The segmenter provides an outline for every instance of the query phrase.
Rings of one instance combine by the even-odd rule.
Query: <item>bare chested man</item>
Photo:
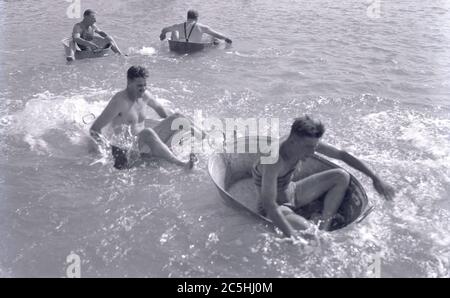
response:
[[[295,171],[299,164],[310,156],[317,152],[329,157],[341,160],[350,166],[360,171],[372,179],[375,190],[390,201],[394,195],[394,189],[384,182],[361,161],[347,152],[320,141],[324,131],[324,125],[306,116],[295,119],[292,125],[290,134],[281,141],[279,150],[280,156],[275,164],[262,164],[258,162],[253,166],[253,177],[259,193],[262,212],[270,218],[283,232],[288,237],[294,236],[295,230],[306,229],[309,224],[304,218],[293,211],[312,202],[325,193],[324,206],[321,216],[321,229],[328,230],[335,215],[344,198],[350,179],[349,173],[341,169],[334,169],[318,173],[298,181],[293,181]]]
[[[116,43],[112,37],[101,30],[95,25],[96,21],[96,13],[92,10],[89,9],[84,12],[82,21],[74,25],[72,35],[72,39],[69,43],[69,46],[66,50],[66,57],[69,62],[75,60],[75,51],[96,51],[110,47],[112,51],[118,54],[122,54]]]
[[[176,24],[162,29],[160,36],[161,41],[165,39],[168,32],[172,32],[171,40],[176,40],[197,43],[201,43],[202,41],[203,34],[207,34],[218,39],[225,40],[228,44],[232,44],[232,40],[225,36],[213,30],[209,27],[205,25],[198,23],[198,12],[194,10],[189,10],[187,14],[187,21],[182,23]]]
[[[191,153],[189,161],[184,161],[175,156],[168,146],[172,136],[178,131],[171,128],[172,122],[175,118],[182,117],[178,112],[169,116],[169,112],[156,100],[152,96],[146,89],[146,80],[149,74],[147,70],[141,66],[133,66],[128,69],[127,76],[127,85],[126,89],[119,92],[114,95],[104,110],[93,124],[90,130],[91,136],[101,145],[108,146],[110,142],[102,134],[102,129],[108,125],[111,125],[115,134],[120,134],[124,127],[129,128],[128,131],[137,138],[139,152],[143,155],[161,158],[181,166],[192,168],[196,159],[195,155]],[[115,167],[120,169],[130,167],[127,158],[127,152],[122,148],[113,145],[111,147],[115,161]],[[158,115],[165,119],[152,128],[144,128],[145,113],[145,105],[153,108]]]

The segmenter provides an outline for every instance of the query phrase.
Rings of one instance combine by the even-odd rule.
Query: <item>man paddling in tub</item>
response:
[[[72,34],[72,38],[68,40],[68,47],[66,47],[66,57],[67,61],[71,61],[75,60],[75,52],[78,51],[93,51],[93,52],[111,47],[112,51],[120,55],[122,54],[116,43],[112,37],[100,29],[95,25],[96,21],[96,14],[92,9],[88,9],[84,12],[82,21],[74,25]]]
[[[342,169],[333,169],[318,173],[295,182],[295,173],[301,163],[316,152],[332,158],[340,160],[371,178],[376,191],[388,200],[392,200],[395,194],[393,188],[384,182],[360,160],[349,153],[322,142],[320,140],[325,130],[323,124],[307,116],[296,118],[291,127],[291,131],[289,135],[280,140],[279,157],[275,163],[269,164],[262,164],[258,158],[252,169],[254,182],[257,188],[260,200],[260,212],[272,220],[277,227],[281,229],[285,236],[290,237],[294,235],[296,230],[304,230],[310,225],[306,219],[295,213],[295,210],[312,202],[325,194],[324,205],[321,215],[316,219],[320,222],[319,229],[328,230],[343,200],[350,181],[350,175]]]
[[[218,39],[224,40],[228,44],[232,43],[231,39],[213,30],[209,27],[205,25],[198,23],[198,19],[199,15],[196,10],[189,10],[187,13],[187,21],[182,23],[177,24],[167,27],[163,28],[160,35],[160,40],[164,40],[167,33],[172,32],[171,40],[182,41],[197,43],[201,43],[202,41],[203,34],[206,34]]]
[[[129,151],[119,144],[125,139],[129,139],[137,145],[139,153],[141,157],[150,157],[161,158],[177,165],[191,169],[197,159],[193,153],[191,153],[188,160],[182,160],[175,155],[169,147],[174,136],[179,130],[172,129],[172,122],[176,119],[181,118],[190,122],[190,126],[192,130],[197,130],[195,135],[205,138],[207,134],[199,131],[192,122],[185,117],[178,113],[170,114],[146,89],[146,81],[149,75],[147,70],[141,66],[131,66],[127,72],[127,85],[125,89],[115,94],[103,111],[95,121],[90,129],[90,133],[98,145],[112,149],[112,153],[115,159],[115,168],[120,169],[125,169],[133,166],[133,162],[129,159]],[[159,121],[155,119],[156,125],[152,127],[144,127],[146,106],[152,108],[163,120]],[[113,128],[113,133],[109,141],[102,133],[102,130],[107,126]]]

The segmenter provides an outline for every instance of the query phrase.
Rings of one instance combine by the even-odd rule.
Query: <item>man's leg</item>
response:
[[[178,118],[183,118],[188,120],[190,124],[191,129],[191,133],[195,136],[197,136],[201,139],[206,138],[207,134],[195,125],[192,120],[179,113],[175,113],[161,121],[153,128],[160,138],[165,144],[170,145],[172,138],[180,130],[176,129],[172,129],[172,121]]]
[[[295,230],[304,230],[309,229],[307,228],[311,226],[311,223],[301,216],[297,214],[291,209],[288,207],[282,205],[278,207],[279,209],[286,219]]]
[[[162,158],[168,161],[181,166],[185,166],[189,168],[192,168],[195,161],[195,155],[191,154],[189,161],[185,162],[177,158],[163,141],[159,137],[154,130],[150,129],[145,129],[138,134],[138,146],[141,151],[145,145],[149,147],[151,151],[151,156]]]
[[[341,204],[344,197],[350,181],[350,175],[345,171],[341,169],[334,169],[315,174],[296,182],[295,197],[295,204],[296,208],[306,205],[319,198],[322,194],[326,193],[324,201],[324,207],[322,213],[322,220],[321,229],[329,230],[330,225],[333,218]]]
[[[74,41],[72,40],[70,40],[68,48],[66,45],[65,48],[66,60],[70,62],[70,61],[74,61],[75,59],[76,45]]]
[[[105,40],[109,40],[108,41],[111,45],[111,50],[115,53],[121,55],[122,55],[122,53],[119,48],[117,44],[113,38],[109,36],[105,38],[107,39]]]
[[[111,50],[115,53],[122,54],[116,43],[113,38],[108,36],[109,37],[104,38],[100,36],[94,36],[93,40],[92,41],[97,45],[99,49],[106,49],[110,47],[111,47]]]

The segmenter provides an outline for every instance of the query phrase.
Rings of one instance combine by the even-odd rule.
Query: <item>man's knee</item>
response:
[[[154,130],[149,128],[147,128],[143,130],[139,133],[139,140],[149,142],[149,141],[153,141],[159,138],[158,137],[158,136]]]
[[[181,118],[185,117],[181,114],[182,113],[176,112],[172,114],[167,118],[174,119]]]
[[[342,185],[348,186],[350,182],[350,174],[346,171],[342,169],[333,169],[333,177],[335,180],[337,184]]]
[[[185,125],[186,126],[190,127],[191,125],[191,121],[180,113],[177,112],[170,115],[170,116],[166,118],[170,124],[172,129],[177,130],[179,129],[183,129]],[[175,120],[176,120],[176,122],[172,122]],[[177,128],[175,129],[175,127],[179,127]]]
[[[295,212],[290,208],[286,206],[282,205],[278,207],[279,211],[285,216],[292,215],[290,214],[295,214]]]

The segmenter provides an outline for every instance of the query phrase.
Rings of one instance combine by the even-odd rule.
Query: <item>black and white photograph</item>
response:
[[[178,281],[167,293],[209,295],[221,293],[265,294],[278,292],[275,278],[450,278],[450,2],[446,0],[276,0],[0,0],[0,278],[163,278]]]

